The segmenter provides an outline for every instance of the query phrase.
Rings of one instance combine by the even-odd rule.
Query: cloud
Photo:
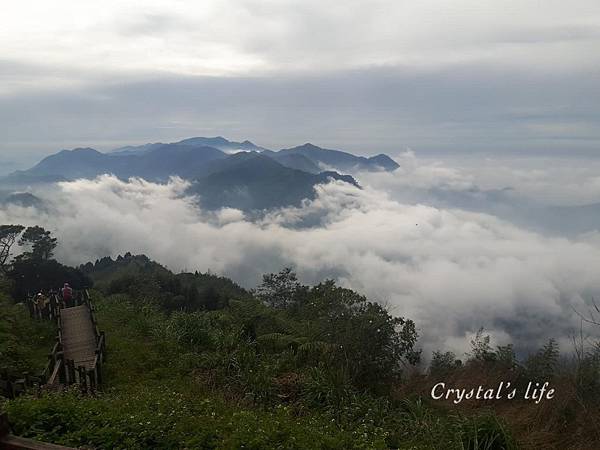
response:
[[[536,0],[476,1],[471,0],[400,2],[390,0],[329,2],[313,0],[207,0],[200,2],[181,0],[106,0],[99,6],[91,2],[26,0],[4,4],[0,21],[0,96],[3,106],[0,115],[1,151],[25,166],[44,155],[64,147],[97,146],[104,148],[207,134],[257,140],[266,146],[285,147],[297,142],[318,139],[330,146],[366,152],[394,151],[410,146],[419,150],[502,152],[597,152],[600,140],[598,98],[600,6],[596,0],[546,1],[542,12]]]
[[[600,163],[596,158],[586,158],[506,156],[457,155],[419,158],[412,150],[396,156],[401,167],[393,173],[364,173],[359,176],[360,183],[388,193],[396,200],[410,204],[423,203],[442,209],[459,209],[490,214],[527,229],[551,235],[575,237],[600,230],[600,179],[598,175]]]
[[[0,50],[3,55],[25,61],[45,60],[60,66],[93,71],[116,68],[122,72],[151,72],[156,70],[173,73],[217,76],[252,73],[353,69],[376,65],[402,65],[437,68],[459,63],[480,63],[538,70],[579,70],[597,66],[599,60],[594,51],[600,38],[595,30],[600,19],[600,9],[594,0],[577,0],[567,4],[554,0],[545,2],[543,13],[535,0],[485,1],[462,0],[450,2],[427,0],[417,2],[394,2],[389,0],[329,2],[325,4],[316,0],[259,1],[255,0],[207,0],[202,2],[155,0],[106,0],[101,6],[70,0],[55,0],[51,6],[41,0],[27,0],[6,5],[0,24],[3,31]],[[532,55],[538,64],[530,65]]]
[[[248,139],[269,148],[284,148],[310,141],[328,148],[340,148],[360,154],[397,153],[410,146],[419,154],[426,152],[527,155],[576,154],[597,155],[600,95],[596,87],[600,81],[595,72],[570,76],[524,74],[462,66],[440,72],[414,72],[397,68],[384,68],[323,74],[263,77],[188,77],[163,75],[159,77],[103,79],[84,77],[82,83],[45,92],[14,93],[2,99],[3,106],[0,111],[1,153],[30,167],[44,155],[64,148],[91,147],[105,150],[131,144],[162,141],[171,142],[191,136],[223,136],[240,141]]]
[[[254,222],[246,219],[241,212],[229,209],[214,213],[198,210],[193,199],[184,196],[186,182],[176,179],[163,186],[135,179],[127,183],[105,175],[97,179],[63,183],[53,192],[44,193],[53,204],[47,213],[13,206],[0,211],[0,221],[43,225],[54,231],[61,242],[56,255],[65,262],[76,264],[129,251],[146,254],[174,270],[208,270],[229,276],[249,287],[256,286],[262,274],[292,265],[305,283],[315,283],[328,276],[374,299],[388,304],[394,314],[410,317],[417,322],[425,349],[449,348],[462,353],[469,334],[484,326],[502,343],[510,339],[523,351],[554,337],[565,340],[580,325],[572,307],[584,310],[591,297],[600,293],[600,249],[597,239],[577,240],[547,237],[521,229],[490,215],[399,202],[380,190],[369,187],[359,190],[342,183],[332,183],[317,187],[317,198],[299,208],[284,208]]]

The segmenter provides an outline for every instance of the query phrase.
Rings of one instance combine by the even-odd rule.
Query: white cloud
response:
[[[395,156],[396,161],[400,164],[400,168],[392,173],[360,173],[359,178],[361,183],[368,184],[405,201],[426,201],[431,195],[431,190],[437,189],[457,193],[469,191],[476,195],[477,191],[496,190],[506,189],[505,194],[508,198],[534,203],[538,205],[569,206],[598,203],[600,196],[600,161],[596,158],[583,158],[528,156],[510,156],[460,155],[432,157],[419,157],[412,151],[407,151]]]
[[[530,70],[573,71],[599,67],[598,53],[600,9],[596,1],[580,0],[572,2],[546,1],[541,12],[539,2],[533,0],[485,1],[480,0],[397,2],[387,0],[340,2],[305,1],[207,0],[200,2],[189,0],[108,0],[98,3],[73,0],[25,0],[4,5],[0,19],[0,52],[6,60],[66,69],[62,76],[72,80],[78,78],[77,71],[85,70],[86,78],[95,79],[111,73],[168,73],[200,75],[262,74],[275,72],[343,70],[377,65],[434,68],[474,62]],[[38,79],[46,83],[58,82],[40,72]],[[15,78],[10,89],[19,88],[19,80]],[[21,84],[22,88],[31,87],[31,82]]]
[[[248,286],[254,286],[263,274],[292,264],[305,282],[314,282],[330,277],[379,301],[386,302],[394,313],[415,319],[423,336],[422,344],[428,349],[450,347],[462,352],[466,335],[485,325],[502,341],[510,337],[518,346],[536,345],[551,337],[564,338],[579,325],[571,307],[583,308],[586,300],[600,292],[600,247],[595,239],[574,241],[561,238],[549,238],[523,230],[489,215],[400,203],[372,187],[361,190],[339,183],[318,186],[318,197],[301,208],[286,208],[258,222],[247,221],[241,213],[226,209],[216,214],[196,210],[191,199],[182,196],[186,184],[179,179],[163,186],[136,180],[126,183],[107,176],[91,181],[80,181],[62,184],[57,192],[48,194],[54,205],[48,214],[16,207],[0,211],[0,222],[39,223],[53,230],[61,242],[56,255],[63,261],[74,264],[127,251],[144,253],[175,270],[209,270],[230,276]],[[294,227],[306,218],[319,220],[315,226]]]

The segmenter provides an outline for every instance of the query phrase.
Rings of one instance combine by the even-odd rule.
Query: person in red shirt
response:
[[[73,303],[73,291],[69,284],[70,283],[65,283],[63,288],[61,290],[63,301],[65,305],[65,307],[70,307],[74,306]]]

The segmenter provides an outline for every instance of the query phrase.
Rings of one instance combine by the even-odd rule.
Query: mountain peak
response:
[[[309,142],[306,143],[296,148],[303,149],[317,149],[322,150],[322,148],[315,145]]]
[[[284,155],[301,154],[311,160],[314,164],[337,169],[347,173],[353,173],[359,171],[371,171],[384,170],[389,171],[394,170],[399,167],[392,159],[387,156],[382,154],[369,158],[362,156],[357,156],[347,152],[322,148],[308,142],[302,145],[292,148],[280,150],[277,154]]]
[[[372,157],[368,158],[369,161],[380,167],[385,170],[392,171],[400,167],[393,159],[388,156],[384,154],[379,154]]]
[[[74,154],[100,154],[102,153],[97,150],[89,147],[80,147],[70,150],[62,150],[59,154],[69,153]]]

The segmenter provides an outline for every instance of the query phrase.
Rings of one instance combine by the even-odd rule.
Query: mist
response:
[[[185,195],[188,182],[175,178],[167,184],[156,184],[133,178],[128,183],[106,174],[94,180],[66,181],[36,194],[46,202],[44,210],[5,204],[0,211],[1,223],[39,224],[53,231],[60,241],[55,256],[64,263],[75,265],[128,252],[145,254],[175,271],[209,271],[229,277],[250,289],[259,283],[262,275],[291,265],[303,282],[311,284],[330,278],[388,306],[393,314],[415,319],[425,353],[435,349],[452,350],[461,355],[467,348],[469,337],[483,325],[498,345],[513,342],[521,353],[528,351],[554,337],[568,348],[570,335],[579,330],[580,320],[575,311],[585,312],[593,297],[600,293],[600,240],[596,231],[567,237],[518,225],[490,213],[478,212],[435,201],[435,192],[480,194],[492,205],[490,192],[505,192],[513,201],[546,202],[548,194],[538,195],[535,187],[554,176],[551,172],[532,181],[518,174],[481,189],[482,171],[470,172],[466,166],[450,167],[439,161],[422,161],[409,152],[401,157],[402,168],[394,173],[360,174],[361,190],[339,181],[317,186],[317,197],[299,207],[283,208],[251,220],[240,211],[227,208],[214,212],[200,210],[197,199]],[[578,204],[588,194],[573,192],[567,203]],[[514,184],[507,191],[497,187],[510,183]]]

